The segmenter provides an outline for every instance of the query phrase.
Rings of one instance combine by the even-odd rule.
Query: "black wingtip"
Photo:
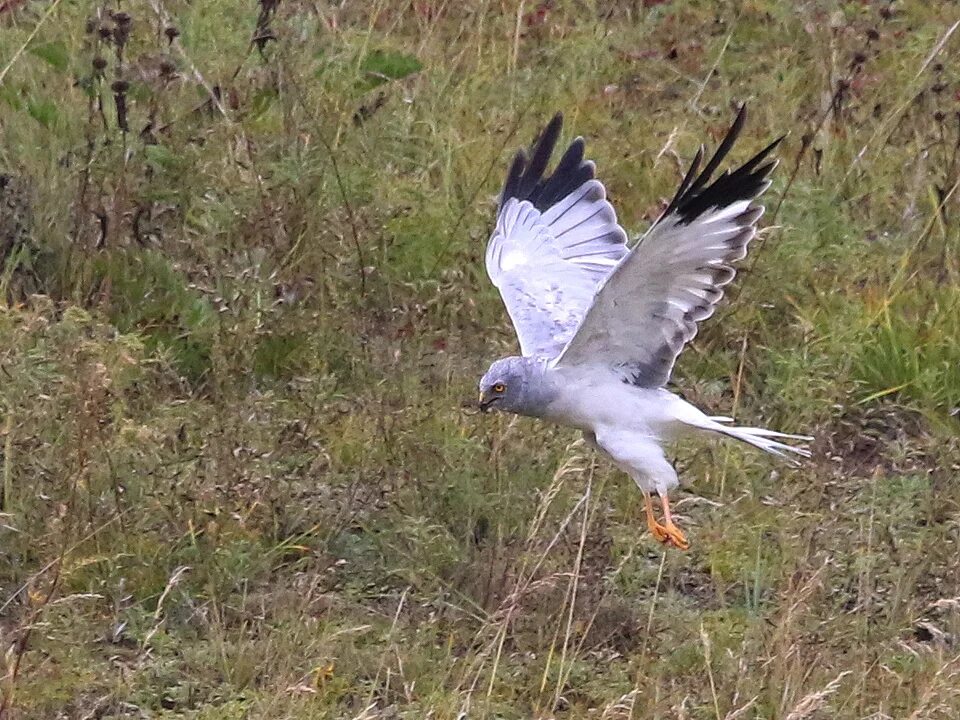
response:
[[[701,144],[687,172],[684,176],[677,191],[665,210],[662,215],[664,216],[668,215],[674,211],[681,200],[686,194],[697,174],[705,152],[704,146]]]
[[[563,113],[558,111],[536,136],[527,152],[518,151],[510,168],[501,194],[500,205],[512,198],[530,201],[541,212],[594,176],[592,164],[583,160],[584,140],[578,137],[567,148],[551,175],[546,176],[545,172],[560,136],[563,125]]]
[[[747,106],[746,102],[742,102],[738,110],[736,119],[735,124],[740,121],[741,125],[746,122],[747,114]]]
[[[563,115],[562,111],[557,111],[554,115],[551,120],[548,124],[547,129],[549,131],[555,127],[557,134],[562,129],[563,121]]]
[[[788,137],[789,133],[785,133],[781,135],[769,144],[768,148],[771,152],[775,149]]]
[[[696,193],[707,184],[721,163],[726,157],[738,138],[745,124],[747,115],[746,105],[742,104],[731,126],[718,147],[702,172],[689,188],[689,193]]]
[[[679,217],[680,222],[689,223],[711,208],[724,207],[738,201],[753,199],[761,193],[768,176],[775,166],[776,162],[764,162],[782,141],[785,136],[779,137],[734,171],[725,171],[711,182],[713,176],[736,142],[745,124],[747,116],[746,105],[742,103],[734,120],[717,149],[701,172],[696,173],[703,156],[702,146],[661,219],[673,213]]]
[[[501,194],[501,203],[507,198],[515,196],[519,188],[520,183],[526,163],[526,156],[523,150],[518,150],[515,154],[510,166]]]
[[[528,195],[535,187],[538,181],[542,177],[552,155],[562,129],[563,119],[561,113],[557,113],[551,120],[540,134],[531,149],[529,162],[524,174],[519,192],[524,195]]]
[[[530,144],[530,150],[531,156],[536,154],[537,150],[543,147],[548,147],[552,149],[562,130],[563,124],[563,116],[562,112],[557,112],[543,128],[539,131]]]

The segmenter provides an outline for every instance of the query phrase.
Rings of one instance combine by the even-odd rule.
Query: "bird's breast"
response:
[[[610,370],[585,368],[579,369],[558,368],[550,371],[549,380],[553,386],[553,400],[547,405],[546,419],[586,431],[593,431],[599,427],[614,427],[651,434],[659,434],[656,430],[663,403],[656,402],[662,390],[643,389],[624,383],[620,377]]]

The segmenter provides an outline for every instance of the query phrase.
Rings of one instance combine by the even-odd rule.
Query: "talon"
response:
[[[661,500],[664,512],[665,526],[665,530],[668,536],[668,543],[681,550],[684,551],[689,550],[690,544],[685,535],[673,521],[669,506],[669,501],[666,494],[661,494]]]
[[[645,510],[648,529],[654,539],[661,543],[670,543],[670,535],[669,528],[656,520],[653,510],[651,495],[645,493]]]
[[[675,547],[680,550],[685,551],[689,549],[690,544],[685,535],[673,521],[669,508],[669,501],[665,495],[661,495],[664,512],[665,523],[663,524],[656,520],[653,509],[651,496],[645,493],[645,511],[648,528],[654,539],[661,543]]]
[[[685,551],[690,548],[690,544],[685,535],[677,526],[672,523],[666,526],[666,532],[668,536],[664,542],[673,546],[681,551]]]
[[[654,520],[652,524],[648,523],[648,527],[651,534],[655,540],[663,544],[672,544],[668,530],[665,526]]]

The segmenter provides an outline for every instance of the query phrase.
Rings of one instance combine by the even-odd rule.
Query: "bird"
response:
[[[564,117],[558,112],[539,134],[527,152],[519,150],[512,161],[497,206],[496,221],[485,252],[486,273],[500,294],[519,340],[520,354],[495,360],[479,381],[479,409],[527,416],[580,430],[587,443],[601,452],[632,479],[644,495],[646,523],[654,539],[684,551],[691,545],[670,512],[669,492],[679,485],[678,474],[665,453],[665,445],[689,435],[719,435],[739,440],[798,465],[798,457],[809,457],[812,437],[732,424],[733,418],[708,415],[666,387],[679,354],[697,333],[699,323],[712,316],[756,232],[764,208],[759,199],[771,184],[770,176],[777,164],[773,154],[783,138],[776,139],[738,168],[716,174],[746,124],[746,105],[741,105],[729,130],[707,163],[702,144],[666,209],[632,247],[591,161],[584,159],[586,141],[580,136],[571,142],[549,174],[547,168],[560,136]],[[657,519],[652,496],[658,496],[664,521]]]

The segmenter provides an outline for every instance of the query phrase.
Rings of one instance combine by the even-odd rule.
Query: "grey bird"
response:
[[[743,106],[724,139],[701,171],[704,153],[702,146],[668,207],[632,249],[601,184],[595,177],[595,164],[584,159],[585,140],[575,138],[550,174],[545,173],[563,125],[558,113],[543,130],[528,152],[516,153],[500,197],[495,228],[488,244],[485,262],[488,275],[500,293],[519,340],[521,355],[495,361],[479,382],[480,408],[534,417],[581,430],[585,438],[632,478],[644,495],[648,528],[657,540],[685,550],[690,544],[671,516],[668,495],[679,479],[662,446],[691,433],[726,435],[793,462],[788,453],[809,458],[807,446],[782,441],[810,441],[811,437],[731,424],[731,418],[708,415],[665,388],[678,355],[695,336],[699,322],[710,317],[736,272],[732,264],[744,258],[764,207],[756,200],[770,186],[769,176],[778,162],[771,157],[779,138],[737,169],[714,176],[746,122]],[[664,522],[656,520],[651,494],[660,496]]]

